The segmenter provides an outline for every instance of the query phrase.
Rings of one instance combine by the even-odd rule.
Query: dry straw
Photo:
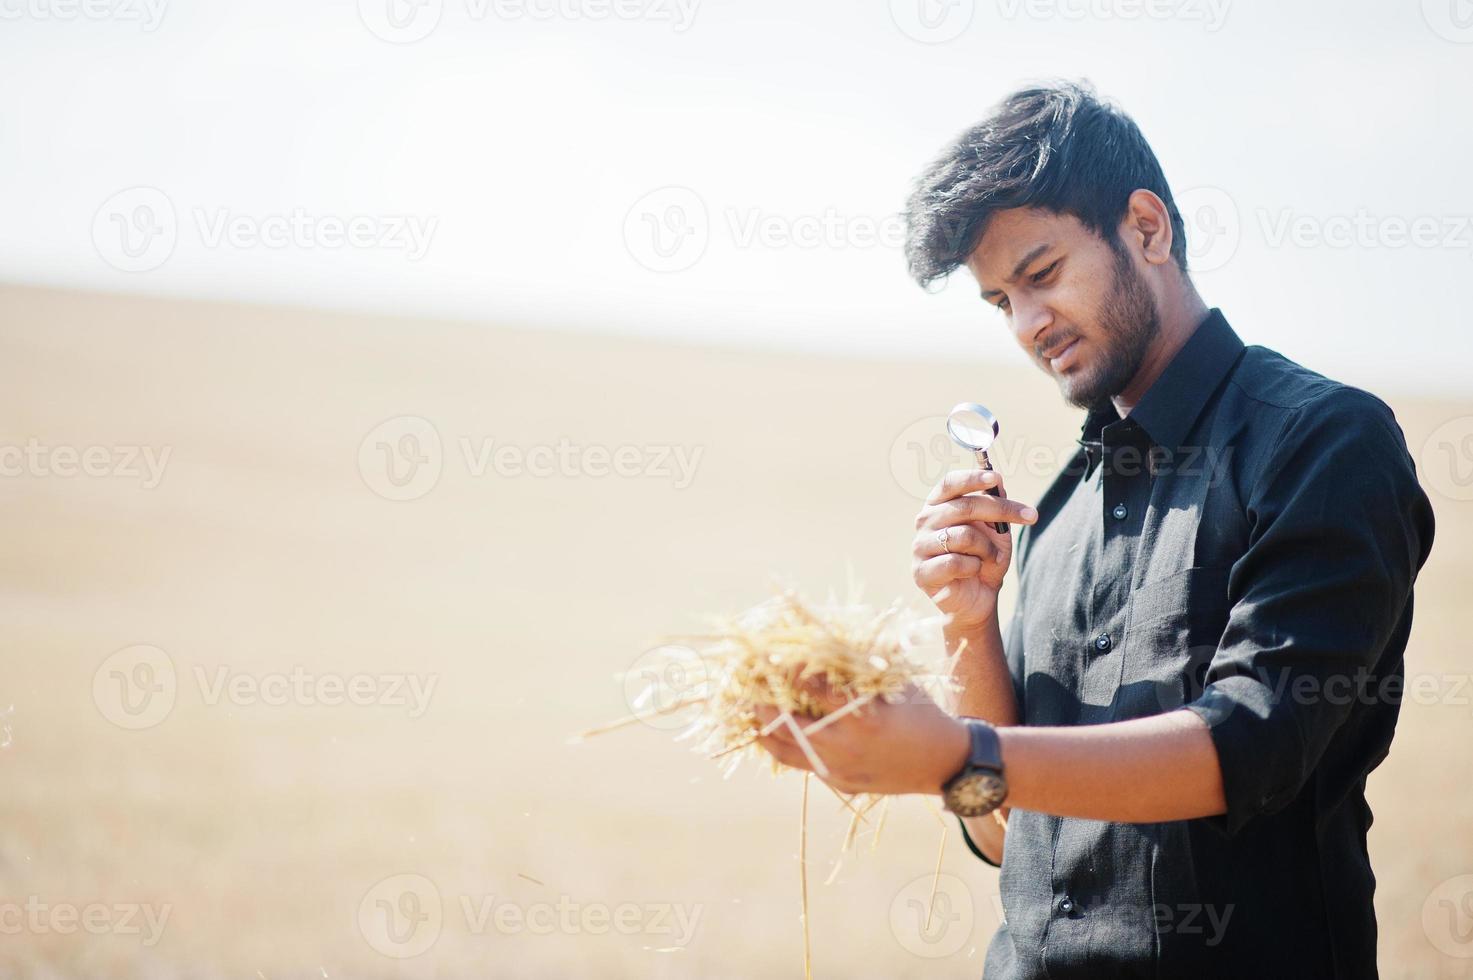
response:
[[[937,619],[920,619],[897,602],[878,610],[859,601],[857,588],[851,587],[849,600],[812,605],[789,588],[735,617],[718,620],[712,632],[672,638],[686,645],[666,647],[674,672],[654,671],[654,677],[680,676],[681,690],[646,691],[632,703],[633,715],[582,733],[580,739],[680,711],[694,713],[694,719],[677,738],[692,741],[695,749],[719,761],[728,777],[744,758],[765,757],[756,743],[779,727],[786,727],[815,774],[825,778],[829,771],[810,740],[813,734],[880,699],[896,701],[917,686],[944,705],[954,693]],[[805,976],[811,976],[807,890],[806,773],[800,815],[800,870]],[[852,815],[840,854],[848,854],[871,809],[888,798],[844,796],[834,791]],[[758,707],[776,708],[777,716],[764,726],[758,722]],[[816,677],[824,681],[830,695],[814,694],[812,683]],[[884,808],[875,829],[875,845],[884,821]],[[830,882],[840,869],[836,862]]]

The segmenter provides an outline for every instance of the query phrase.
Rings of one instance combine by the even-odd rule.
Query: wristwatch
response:
[[[962,768],[941,787],[945,809],[962,817],[984,816],[1002,804],[1007,794],[1007,784],[1004,776],[998,736],[992,725],[978,718],[962,717],[961,721],[967,726],[971,741],[970,753]]]

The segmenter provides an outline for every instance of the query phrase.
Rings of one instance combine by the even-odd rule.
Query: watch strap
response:
[[[1000,742],[995,728],[989,723],[979,718],[963,716],[961,719],[967,726],[971,740],[971,747],[969,757],[962,772],[975,768],[985,768],[1000,774],[1004,773],[1000,749]]]

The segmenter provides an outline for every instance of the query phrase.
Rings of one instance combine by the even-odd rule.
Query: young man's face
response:
[[[1137,372],[1161,326],[1156,301],[1129,253],[1116,250],[1076,218],[1031,208],[1017,208],[996,213],[967,263],[986,301],[1002,309],[1018,343],[1058,384],[1065,400],[1076,407],[1089,408],[1123,391]]]

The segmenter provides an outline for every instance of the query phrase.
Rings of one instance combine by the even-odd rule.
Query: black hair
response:
[[[1028,206],[1075,217],[1119,251],[1118,226],[1126,214],[1129,195],[1140,187],[1154,192],[1167,205],[1173,233],[1172,254],[1183,273],[1187,270],[1185,226],[1156,157],[1134,121],[1125,112],[1099,98],[1088,81],[1061,81],[1022,88],[1003,99],[988,117],[959,135],[917,178],[905,212],[907,231],[905,252],[910,274],[924,287],[944,278],[966,262],[996,211]]]

